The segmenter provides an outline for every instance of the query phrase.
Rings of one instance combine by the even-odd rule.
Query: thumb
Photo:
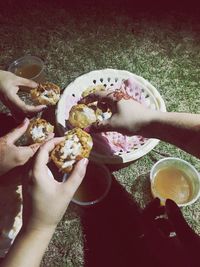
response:
[[[89,159],[85,158],[76,163],[76,164],[71,174],[68,179],[64,182],[67,193],[67,195],[71,197],[71,199],[78,188],[82,181],[86,173],[87,163],[88,165],[88,160]]]
[[[166,204],[166,210],[168,217],[169,220],[173,225],[177,235],[179,238],[183,243],[187,243],[193,241],[194,241],[195,238],[198,237],[195,233],[190,227],[185,220],[183,216],[181,211],[174,201],[167,199]]]
[[[8,143],[14,143],[25,133],[27,129],[29,124],[29,121],[26,117],[23,122],[16,128],[14,129],[5,136]]]
[[[21,160],[21,164],[23,165],[27,162],[28,162],[30,158],[32,158],[37,151],[41,145],[40,143],[36,143],[31,145],[30,146],[18,147],[18,154]]]

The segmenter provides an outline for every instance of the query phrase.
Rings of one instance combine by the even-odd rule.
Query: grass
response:
[[[59,4],[52,3],[48,5],[42,2],[33,4],[29,1],[23,6],[13,8],[13,1],[7,1],[9,9],[2,9],[0,15],[0,34],[1,38],[0,47],[0,65],[5,67],[15,59],[29,53],[41,57],[45,62],[47,75],[50,80],[64,87],[75,78],[82,74],[95,69],[111,68],[127,70],[142,76],[149,81],[158,89],[165,100],[168,111],[200,112],[199,100],[200,96],[200,69],[199,26],[197,18],[177,11],[165,13],[153,13],[144,12],[134,13],[134,9],[129,9],[106,7],[105,3],[97,6],[86,4],[77,9],[75,4],[72,9],[58,2]],[[58,227],[42,262],[42,266],[77,267],[83,266],[84,260],[83,246],[84,238],[80,221],[80,216],[75,207],[71,206],[66,215]],[[114,172],[116,178],[132,196],[142,208],[151,200],[148,178],[148,174],[153,163],[162,157],[157,153],[153,151],[141,159],[124,168]],[[200,161],[171,145],[160,142],[155,151],[162,152],[188,160],[200,171]],[[200,200],[193,205],[182,209],[185,217],[194,230],[200,234]],[[1,105],[1,111],[6,112],[5,108]]]

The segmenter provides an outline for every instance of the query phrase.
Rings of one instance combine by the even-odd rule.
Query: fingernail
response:
[[[38,87],[38,84],[36,82],[32,81],[32,86],[34,87]]]
[[[88,164],[89,160],[87,158],[83,158],[82,161],[83,164],[86,165]]]
[[[45,105],[41,105],[41,109],[43,110],[47,108],[47,106]]]

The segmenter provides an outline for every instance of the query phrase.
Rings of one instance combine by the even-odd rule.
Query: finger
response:
[[[55,134],[56,133],[49,133],[47,137],[46,138],[45,142],[46,142],[54,138]]]
[[[102,112],[107,112],[110,107],[111,106],[109,106],[104,102],[99,102],[98,101],[97,106]]]
[[[110,131],[114,131],[116,130],[111,124],[111,118],[110,118],[106,120],[99,122],[101,121],[98,121],[91,125],[90,131],[95,133],[102,132]]]
[[[20,77],[18,77],[18,85],[25,86],[31,88],[35,88],[39,85],[37,83],[29,79],[24,78]]]
[[[197,236],[194,232],[189,226],[185,220],[183,216],[181,211],[174,201],[167,199],[166,204],[166,210],[169,220],[173,225],[175,229],[177,235],[181,241],[186,243],[190,242],[196,238]]]
[[[23,102],[17,94],[10,94],[8,97],[8,101],[10,102],[10,106],[14,105],[14,109],[19,110],[23,113],[27,114],[36,113],[40,112],[41,111],[47,107],[44,105],[33,106],[25,104],[25,102]]]
[[[85,158],[76,163],[76,164],[70,176],[64,183],[65,187],[67,191],[68,196],[73,197],[74,194],[77,189],[81,183],[85,175],[88,162],[88,159]]]
[[[49,153],[53,150],[55,146],[65,139],[64,137],[57,137],[59,138],[54,138],[49,141],[45,143],[41,146],[39,151],[36,157],[35,164],[34,162],[34,167],[35,171],[36,169],[38,170],[42,168],[48,163],[49,159]]]
[[[41,145],[40,143],[37,143],[33,144],[29,146],[22,147],[18,147],[18,155],[19,165],[23,165],[31,159],[35,154]]]
[[[116,101],[116,99],[113,94],[115,92],[113,91],[99,91],[101,92],[96,92],[89,95],[80,100],[79,103],[86,104],[87,104],[97,101],[108,103],[112,108],[113,105]]]
[[[23,122],[16,128],[14,129],[5,136],[8,143],[14,143],[25,133],[27,129],[29,124],[29,121],[26,117]]]

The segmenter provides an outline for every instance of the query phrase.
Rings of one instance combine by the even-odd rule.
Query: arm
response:
[[[46,249],[51,239],[55,229],[54,227],[44,230],[29,230],[27,231],[22,228],[9,252],[8,253],[2,265],[2,267],[16,267],[39,266]]]
[[[157,138],[163,141],[173,144],[191,154],[199,158],[200,158],[200,148],[199,144],[200,140],[200,115],[198,114],[179,113],[171,112],[152,112],[151,118],[148,123],[142,127],[140,132],[144,137]]]
[[[131,135],[135,134],[150,138],[157,138],[163,141],[168,142],[200,158],[200,148],[199,144],[200,136],[200,114],[193,114],[169,112],[162,112],[149,109],[132,99],[125,100],[123,98],[119,100],[112,93],[102,92],[98,92],[84,98],[81,102],[87,104],[94,101],[98,101],[98,104],[106,103],[112,112],[111,118],[102,122],[98,122],[93,125],[93,130],[98,132],[101,131],[118,131],[124,134]]]
[[[54,178],[47,166],[49,159],[49,154],[57,144],[63,140],[63,138],[55,138],[41,146],[37,155],[34,163],[29,173],[29,178],[25,177],[23,187],[23,225],[21,230],[13,245],[9,251],[1,267],[37,267],[39,266],[44,253],[59,222],[62,218],[75,192],[82,181],[86,171],[87,159],[84,159],[78,162],[66,182],[57,182]]]

